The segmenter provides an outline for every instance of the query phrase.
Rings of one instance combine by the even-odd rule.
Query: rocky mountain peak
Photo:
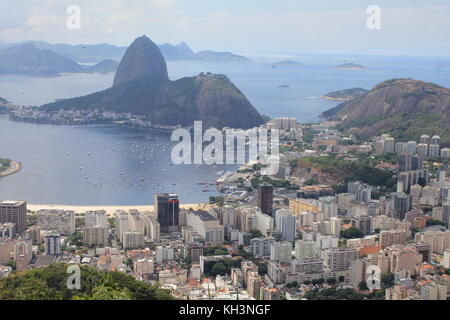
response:
[[[154,42],[144,35],[144,36],[137,38],[130,46],[127,50],[117,70],[114,81],[114,86],[118,86],[133,80],[144,77],[149,77],[160,78],[168,80],[168,74],[165,60],[159,48]]]

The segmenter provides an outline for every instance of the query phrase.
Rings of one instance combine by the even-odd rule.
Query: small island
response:
[[[10,159],[0,158],[0,178],[15,174],[15,173],[19,172],[22,168],[22,164],[11,160]]]
[[[341,64],[334,67],[334,69],[345,70],[353,70],[351,71],[364,70],[365,68],[365,67],[361,65],[353,63],[343,63],[345,64]]]
[[[285,60],[277,62],[272,65],[272,68],[285,67],[297,67],[302,66],[302,64],[296,61],[290,60]]]
[[[361,88],[353,88],[351,89],[347,89],[331,92],[321,97],[322,99],[334,101],[349,101],[355,98],[357,98],[365,96],[368,92],[368,90]]]

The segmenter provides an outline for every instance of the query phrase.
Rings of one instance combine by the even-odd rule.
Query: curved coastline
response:
[[[17,173],[21,171],[22,169],[22,163],[20,162],[11,161],[10,167],[9,168],[5,170],[0,172],[0,178],[9,176]]]

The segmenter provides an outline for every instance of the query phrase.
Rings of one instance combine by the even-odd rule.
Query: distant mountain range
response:
[[[31,44],[40,49],[50,50],[59,55],[65,58],[82,63],[87,62],[97,62],[108,59],[120,60],[126,52],[127,47],[122,47],[106,44],[84,45],[54,44],[50,44],[46,42],[38,41],[27,41],[26,44]],[[214,62],[252,62],[248,58],[228,52],[201,51],[196,53],[184,42],[176,45],[165,43],[158,46],[166,60],[196,60]],[[3,49],[18,45],[19,44],[6,44],[0,45],[0,49]]]
[[[77,98],[61,100],[40,107],[49,111],[64,109],[99,109],[145,116],[152,123],[163,125],[173,125],[192,126],[195,120],[202,120],[204,126],[224,127],[226,126],[245,129],[257,126],[264,122],[262,117],[242,93],[226,76],[203,73],[195,77],[186,77],[173,82],[168,79],[165,60],[159,48],[148,37],[144,36],[135,40],[126,51],[116,73],[113,87],[104,91]]]
[[[67,58],[61,56],[48,49],[39,49],[33,44],[29,43],[25,43],[3,49],[0,53],[0,74],[17,74],[39,76],[57,76],[62,73],[90,73],[95,72],[104,73],[115,72],[118,66],[117,62],[113,60],[105,60],[93,66],[83,66]]]
[[[395,137],[404,141],[413,140],[418,140],[420,136],[424,134],[441,136],[443,144],[450,146],[450,89],[431,83],[408,79],[393,79],[381,83],[364,95],[353,99],[323,113],[322,116],[331,120],[339,120],[343,121],[341,125],[346,131],[366,138],[383,133],[390,133]]]
[[[100,73],[104,74],[107,73],[116,72],[117,69],[119,65],[120,64],[116,61],[111,59],[107,59],[102,61],[97,64],[90,66],[88,66],[84,67],[84,72],[91,73]]]
[[[11,47],[10,47],[0,52],[0,74],[21,74],[41,76],[55,76],[61,73],[69,72],[71,73],[82,72],[83,68],[75,62],[66,58],[62,57],[47,49],[40,50],[31,44],[23,44]]]

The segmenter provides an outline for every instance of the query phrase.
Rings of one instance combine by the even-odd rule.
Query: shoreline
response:
[[[133,209],[141,211],[149,211],[154,212],[154,205],[130,205],[126,206],[114,205],[59,205],[33,204],[27,204],[27,210],[34,212],[41,210],[56,210],[54,209],[62,210],[73,211],[77,214],[84,213],[88,211],[97,211],[104,210],[108,216],[113,216],[117,210],[123,210],[127,211]],[[180,204],[180,209],[189,209],[191,208],[195,210],[204,209],[208,209],[211,205],[206,203],[204,204]]]
[[[335,98],[327,96],[322,96],[319,98],[330,101],[345,102],[352,100],[352,98]]]
[[[21,171],[22,169],[22,163],[20,162],[16,162],[11,160],[11,163],[9,168],[1,172],[0,173],[0,178],[10,176],[15,174]]]

